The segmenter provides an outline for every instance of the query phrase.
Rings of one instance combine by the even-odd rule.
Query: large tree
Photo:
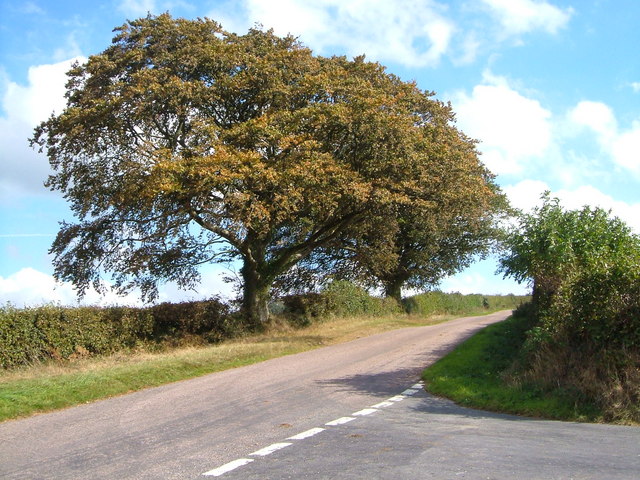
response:
[[[66,109],[38,126],[31,142],[47,152],[53,172],[46,185],[64,194],[78,221],[63,224],[52,246],[56,278],[73,282],[81,295],[91,285],[101,289],[101,277],[110,271],[115,287],[122,292],[140,286],[144,298],[154,299],[159,281],[171,280],[188,289],[199,282],[198,267],[204,263],[237,260],[242,263],[243,307],[250,321],[258,323],[268,319],[268,298],[273,281],[317,249],[335,242],[346,231],[411,205],[419,209],[433,203],[433,185],[449,173],[439,164],[448,156],[447,148],[437,156],[429,134],[443,130],[458,139],[459,146],[473,143],[452,127],[452,109],[415,86],[385,72],[383,67],[360,58],[318,57],[292,37],[278,37],[271,32],[253,29],[243,36],[227,32],[210,19],[184,20],[165,14],[131,21],[118,28],[110,47],[69,71]]]
[[[389,210],[372,214],[367,221],[352,226],[344,231],[334,242],[321,248],[305,259],[299,267],[278,281],[284,290],[299,290],[335,279],[345,279],[374,288],[381,288],[386,295],[400,301],[403,288],[424,289],[433,288],[445,277],[463,269],[476,259],[486,256],[496,245],[496,241],[502,234],[501,221],[511,213],[506,198],[494,181],[494,177],[479,160],[474,144],[448,123],[422,130],[427,136],[422,148],[429,154],[430,166],[420,171],[416,180],[423,188],[422,201],[389,205]]]

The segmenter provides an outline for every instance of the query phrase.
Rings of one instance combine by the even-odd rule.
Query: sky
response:
[[[71,285],[55,283],[49,249],[61,220],[74,221],[63,197],[42,186],[50,171],[46,157],[28,146],[34,126],[64,108],[65,73],[72,64],[109,47],[114,29],[129,19],[166,12],[185,18],[209,17],[220,22],[226,30],[242,34],[257,23],[282,35],[291,33],[318,55],[366,55],[406,81],[415,80],[420,88],[435,92],[436,98],[452,104],[460,130],[478,141],[482,159],[514,206],[526,212],[539,203],[541,193],[548,189],[569,210],[594,205],[610,210],[640,234],[640,58],[636,52],[640,43],[640,3],[636,0],[303,0],[121,0],[88,2],[67,0],[0,0],[0,302],[22,306],[50,302],[73,304],[78,301]],[[528,288],[496,274],[497,260],[491,257],[440,283],[441,290],[485,294],[528,293]],[[219,294],[230,299],[232,287],[221,279],[231,273],[218,266],[202,268],[203,283],[197,292],[183,292],[171,284],[160,287],[160,301],[181,301]],[[138,303],[135,293],[125,298],[88,292],[83,302],[93,304]]]

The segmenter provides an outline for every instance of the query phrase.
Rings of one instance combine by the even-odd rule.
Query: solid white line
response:
[[[344,424],[356,419],[353,417],[342,417],[325,424],[327,426],[335,426]]]
[[[301,440],[315,435],[325,430],[326,429],[320,428],[313,428],[304,432],[303,432],[291,437],[288,437],[288,439],[293,440]]]
[[[359,411],[352,414],[354,416],[364,416],[372,414],[378,412],[379,410],[372,408],[366,408],[364,409]]]
[[[412,389],[408,389],[404,391],[403,390],[402,395],[412,396],[418,392],[418,390]]]
[[[210,471],[203,473],[204,476],[220,476],[241,466],[245,465],[254,461],[253,459],[241,458],[228,463]]]
[[[252,453],[249,455],[260,456],[266,456],[276,451],[284,448],[288,446],[292,445],[292,443],[284,442],[280,443],[275,443]]]
[[[396,395],[396,396],[389,398],[388,401],[394,402],[398,402],[404,400],[405,396],[403,395]]]
[[[424,387],[423,383],[418,383],[414,385],[410,388],[418,389],[419,390],[423,388]]]
[[[393,402],[388,401],[384,401],[370,407],[373,408],[380,408],[387,407],[393,405]]]

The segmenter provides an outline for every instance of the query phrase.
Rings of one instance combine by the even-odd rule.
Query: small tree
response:
[[[529,215],[523,215],[518,226],[508,236],[501,264],[504,272],[518,280],[532,282],[534,292],[532,318],[536,322],[528,333],[522,364],[513,372],[522,376],[523,382],[536,384],[544,389],[556,390],[559,386],[566,392],[580,392],[574,396],[577,405],[583,402],[601,406],[605,418],[637,422],[640,418],[640,261],[640,237],[632,233],[628,226],[602,209],[585,207],[579,210],[566,211],[561,208],[557,199],[550,199],[547,192],[542,206]]]
[[[253,28],[245,36],[226,32],[213,20],[182,20],[164,14],[128,22],[119,28],[111,46],[69,72],[66,110],[39,125],[31,142],[47,152],[54,173],[46,185],[64,194],[79,222],[71,224],[63,223],[52,248],[56,278],[73,282],[81,294],[92,284],[100,290],[102,274],[111,272],[115,287],[122,292],[140,286],[144,298],[154,299],[159,281],[171,280],[188,289],[199,281],[198,265],[240,259],[243,285],[243,308],[251,322],[262,323],[268,318],[268,297],[273,281],[317,249],[331,244],[350,228],[370,222],[382,212],[395,212],[398,205],[426,206],[432,199],[432,184],[449,173],[439,164],[448,158],[446,150],[434,158],[430,133],[444,130],[465,145],[472,143],[449,125],[454,117],[449,106],[433,99],[431,94],[386,73],[382,66],[359,59],[316,57],[292,37],[282,37]]]
[[[560,290],[566,290],[578,277],[591,276],[607,271],[611,272],[623,265],[634,266],[640,252],[640,242],[637,236],[633,235],[626,224],[603,209],[586,207],[580,210],[565,211],[560,205],[557,198],[551,199],[547,191],[542,197],[543,203],[541,207],[534,209],[533,213],[522,215],[518,225],[508,234],[504,243],[505,249],[500,262],[500,267],[505,276],[510,276],[520,283],[529,281],[533,288],[533,301],[541,310],[549,307]]]

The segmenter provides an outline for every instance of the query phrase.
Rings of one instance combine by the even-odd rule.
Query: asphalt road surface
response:
[[[57,412],[0,424],[0,479],[348,479],[397,479],[401,478],[450,479],[640,479],[640,432],[639,428],[541,421],[464,409],[426,394],[418,382],[421,370],[478,329],[507,317],[508,311],[487,316],[461,319],[434,326],[402,329],[194,379]]]

